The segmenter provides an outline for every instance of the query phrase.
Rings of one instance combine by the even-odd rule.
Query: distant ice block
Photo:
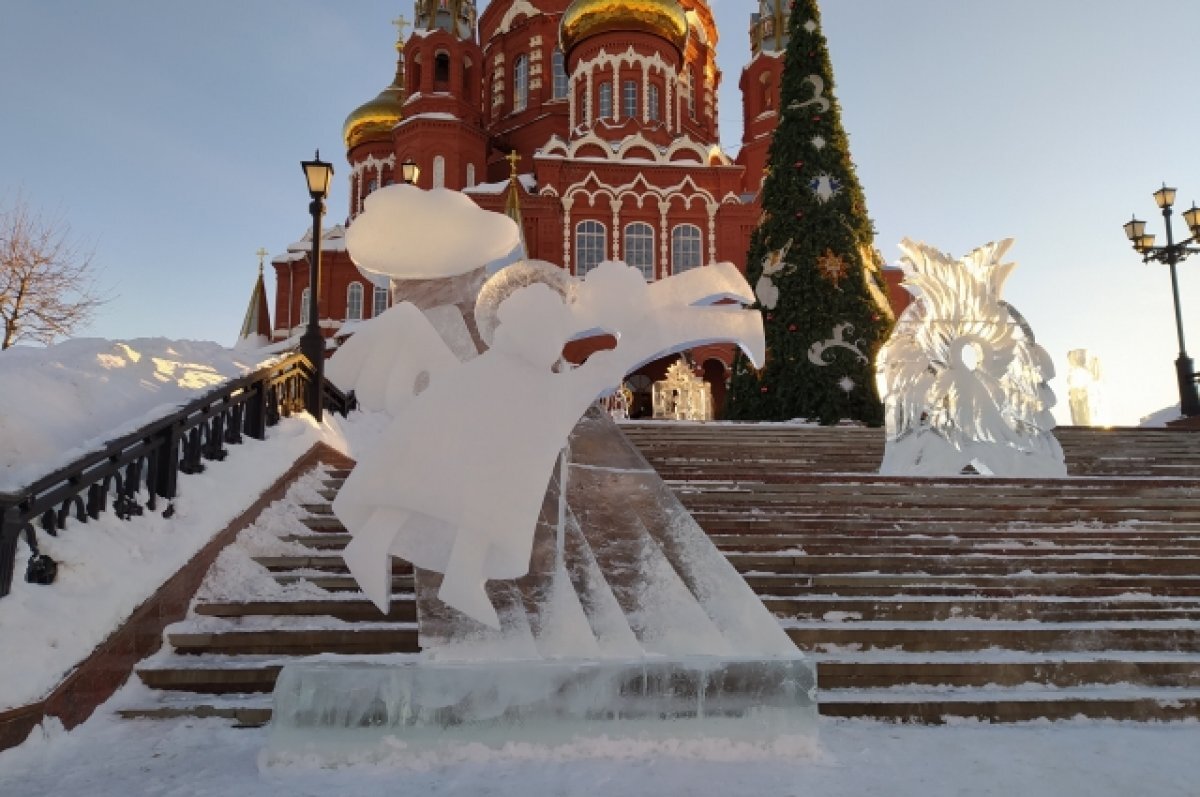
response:
[[[499,746],[509,742],[564,743],[587,736],[674,738],[694,736],[725,737],[754,741],[814,733],[817,715],[812,663],[797,654],[793,657],[753,658],[700,656],[644,660],[552,660],[452,663],[425,661],[395,663],[314,661],[285,664],[276,686],[267,758],[361,756],[370,745],[402,743],[416,747],[450,741],[467,741]]]

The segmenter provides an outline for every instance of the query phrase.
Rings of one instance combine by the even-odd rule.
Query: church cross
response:
[[[264,258],[270,253],[264,248],[260,247],[255,253],[259,258],[259,269],[260,275],[262,274],[264,265]]]
[[[398,41],[403,41],[405,29],[411,26],[409,21],[401,14],[390,23],[397,28]]]
[[[512,179],[516,177],[518,173],[518,165],[522,157],[514,150],[505,159],[510,163],[511,175]]]

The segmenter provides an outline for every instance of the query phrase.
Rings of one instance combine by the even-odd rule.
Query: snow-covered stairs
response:
[[[1073,480],[897,479],[873,475],[883,448],[879,430],[785,426],[626,424],[622,426],[796,641],[819,661],[820,707],[824,714],[935,722],[952,715],[1003,721],[1081,715],[1133,719],[1200,718],[1200,437],[1188,432],[1066,429],[1059,432]]]
[[[187,619],[167,629],[165,648],[138,666],[137,675],[146,688],[119,713],[128,717],[223,717],[241,725],[261,725],[270,719],[270,694],[282,665],[296,657],[323,654],[360,654],[411,655],[419,652],[412,569],[397,560],[393,572],[393,601],[386,617],[360,593],[337,554],[349,539],[328,505],[349,472],[345,469],[323,468],[302,478],[283,501],[273,507],[220,558],[198,596]]]

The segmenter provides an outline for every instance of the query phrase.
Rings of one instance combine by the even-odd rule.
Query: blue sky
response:
[[[1115,0],[826,0],[822,11],[846,127],[885,258],[898,259],[897,241],[908,235],[958,255],[995,238],[1016,237],[1011,255],[1020,265],[1008,282],[1007,297],[1026,317],[1064,374],[1067,349],[1088,346],[1102,358],[1115,419],[1126,422],[1176,400],[1172,362],[1178,353],[1166,267],[1142,264],[1126,243],[1120,227],[1134,211],[1164,238],[1150,194],[1165,180],[1179,187],[1179,211],[1200,199],[1200,160],[1193,151],[1199,129],[1192,53],[1200,20],[1197,0],[1158,0],[1136,5]],[[210,0],[190,4],[145,0],[5,0],[0,36],[0,202],[20,190],[35,207],[69,220],[76,235],[95,250],[104,283],[115,297],[84,334],[115,338],[157,336],[234,341],[256,271],[258,247],[279,253],[307,227],[307,198],[299,163],[317,148],[338,167],[329,219],[345,216],[346,192],[341,127],[347,113],[389,83],[394,68],[392,17],[413,14],[408,0],[359,0],[355,2]],[[720,29],[722,140],[732,153],[740,140],[739,72],[748,57],[748,0],[710,0]],[[1182,301],[1193,354],[1199,355],[1200,257],[1181,265]],[[1065,406],[1065,379],[1054,383]]]

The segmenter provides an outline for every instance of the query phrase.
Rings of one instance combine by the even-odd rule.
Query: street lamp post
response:
[[[308,315],[306,329],[300,340],[300,350],[308,359],[313,368],[313,377],[309,384],[306,399],[307,409],[316,421],[322,421],[322,387],[324,378],[325,342],[319,328],[319,319],[321,259],[321,219],[325,211],[324,200],[327,195],[333,171],[332,165],[320,159],[318,149],[312,161],[302,161],[302,167],[305,173],[311,200],[309,208],[312,219],[312,248],[309,265],[309,292]]]
[[[1168,265],[1171,278],[1179,351],[1179,355],[1175,362],[1182,414],[1188,417],[1200,415],[1200,396],[1198,392],[1193,360],[1188,356],[1186,349],[1177,277],[1177,264],[1192,254],[1200,253],[1200,249],[1192,245],[1200,242],[1200,208],[1195,205],[1182,214],[1192,236],[1178,243],[1174,241],[1171,216],[1177,190],[1163,185],[1153,196],[1162,213],[1166,229],[1166,246],[1154,246],[1154,235],[1145,233],[1146,222],[1133,218],[1124,225],[1124,230],[1134,249],[1143,256],[1143,262],[1157,261]]]
[[[411,158],[407,158],[401,165],[401,174],[404,183],[415,186],[419,177],[420,170],[417,164]]]

